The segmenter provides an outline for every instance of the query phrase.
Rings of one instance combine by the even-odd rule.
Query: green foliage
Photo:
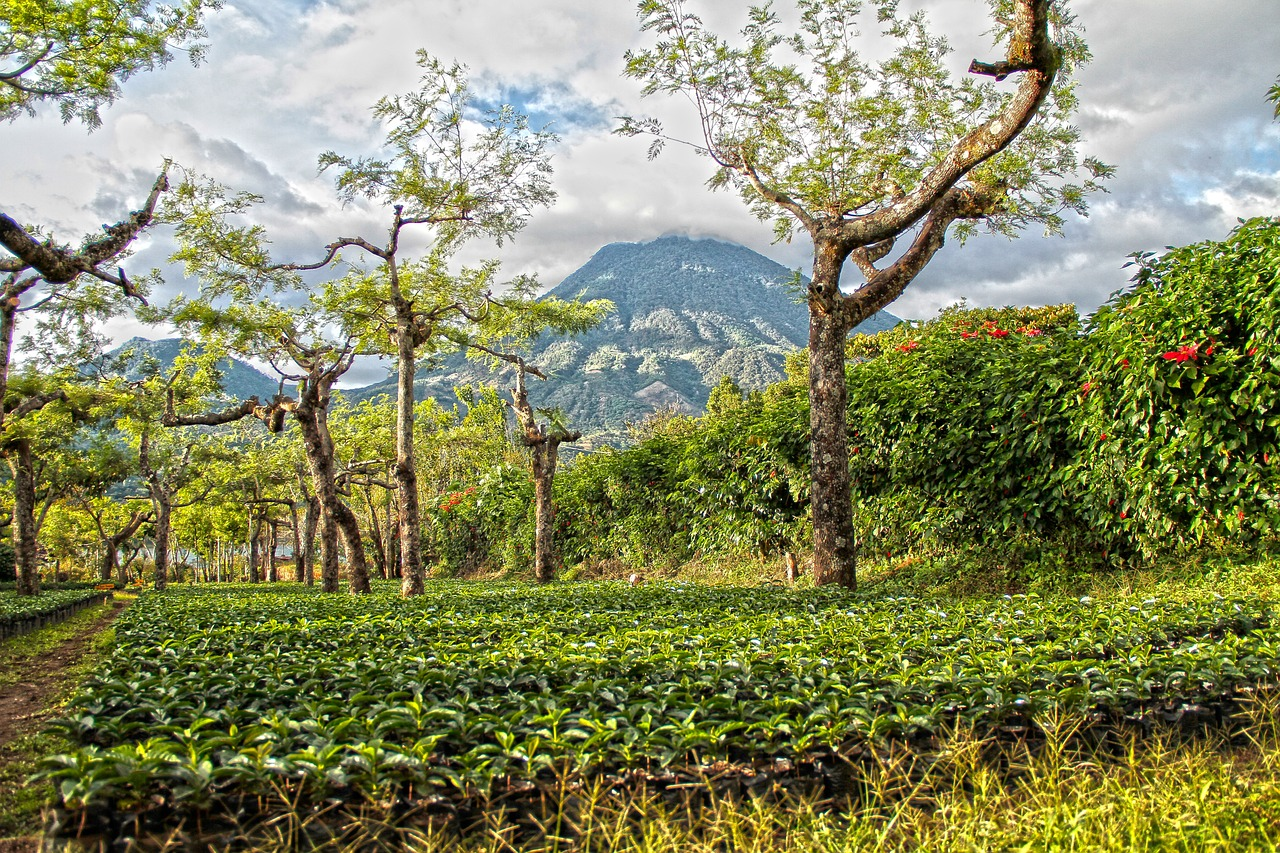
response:
[[[1211,713],[1275,675],[1278,632],[1270,609],[1257,599],[1046,599],[1030,596],[928,605],[917,599],[868,599],[844,591],[607,584],[546,586],[434,584],[423,597],[323,597],[299,586],[263,591],[187,588],[143,596],[117,622],[117,648],[71,703],[57,728],[79,745],[74,752],[45,759],[42,770],[68,805],[126,808],[149,801],[201,809],[287,788],[296,802],[492,794],[509,780],[569,778],[724,761],[743,767],[779,759],[810,763],[850,749],[944,732],[957,724],[984,732],[1071,719],[1100,721]]]
[[[524,455],[514,447],[508,434],[507,406],[492,388],[461,388],[456,391],[467,411],[442,412],[431,400],[419,405],[436,413],[432,420],[416,419],[419,426],[418,449],[420,486],[427,491],[422,501],[424,552],[437,562],[437,573],[449,575],[481,569],[523,571],[531,564],[533,535],[532,488]]]
[[[150,0],[5,0],[0,19],[0,120],[12,120],[23,114],[34,115],[39,103],[56,102],[65,123],[76,119],[92,129],[102,124],[98,109],[113,102],[119,94],[121,83],[140,71],[153,69],[170,61],[173,49],[181,49],[195,63],[202,58],[204,46],[190,42],[205,35],[201,17],[222,5],[220,0],[181,0],[175,3],[157,3]]]
[[[1231,543],[1248,546],[1280,533],[1280,420],[1276,412],[1280,372],[1280,219],[1260,218],[1243,222],[1225,241],[1210,241],[1174,249],[1161,256],[1135,254],[1135,284],[1099,310],[1090,321],[1086,388],[1081,393],[1086,411],[1077,435],[1082,452],[1074,468],[1088,521],[1129,550],[1145,557],[1180,546]]]
[[[1083,343],[1074,311],[1070,308],[949,310],[934,321],[852,339],[849,348],[851,467],[864,553],[933,550],[965,544],[980,546],[989,560],[1040,560],[1080,531],[1074,508],[1074,482],[1063,478],[1077,448],[1073,440]],[[634,568],[713,554],[769,553],[801,547],[808,536],[809,417],[801,352],[795,359],[795,378],[742,398],[727,379],[714,393],[715,404],[703,418],[674,417],[654,421],[625,449],[576,458],[559,479],[564,551],[569,563],[617,560]]]
[[[1192,546],[1267,548],[1280,530],[1278,426],[1273,404],[1280,392],[1275,330],[1280,324],[1280,226],[1274,218],[1246,222],[1227,240],[1174,249],[1162,257],[1138,256],[1137,285],[1098,312],[1085,333],[1071,307],[946,310],[936,319],[849,341],[849,423],[855,512],[863,557],[963,552],[1021,582],[1058,584],[1073,570],[1134,559],[1148,560]],[[567,565],[615,563],[632,568],[672,564],[711,554],[767,553],[804,546],[808,464],[805,353],[789,358],[789,380],[743,399],[726,377],[707,416],[658,418],[633,435],[632,446],[580,456],[558,477],[559,535]]]
[[[416,91],[380,99],[373,109],[374,117],[388,128],[384,147],[391,157],[350,157],[327,151],[319,159],[320,170],[337,169],[336,188],[344,202],[368,197],[389,207],[402,206],[403,222],[431,224],[445,243],[476,233],[492,237],[500,244],[523,228],[533,208],[550,204],[556,196],[551,186],[550,146],[558,139],[551,131],[530,129],[527,118],[509,106],[481,113],[475,106],[465,67],[455,62],[450,66],[420,50],[417,63],[424,70]]]
[[[865,552],[935,551],[962,544],[978,546],[993,561],[1033,559],[1051,542],[1056,549],[1079,530],[1073,503],[1079,498],[1066,475],[1078,451],[1073,435],[1085,342],[1079,336],[1079,323],[1071,305],[1034,309],[947,309],[934,320],[851,341],[848,373],[851,466],[856,514]]]
[[[10,583],[16,581],[15,558],[13,547],[7,544],[0,543],[0,583]]]
[[[644,82],[644,95],[683,93],[698,106],[704,138],[695,146],[718,163],[711,187],[735,187],[758,218],[773,221],[778,239],[788,239],[800,225],[789,207],[756,187],[761,183],[808,211],[840,216],[864,215],[887,206],[916,188],[948,149],[1005,106],[1013,95],[990,80],[950,74],[950,43],[930,33],[925,13],[906,13],[895,0],[865,2],[798,0],[799,26],[788,32],[779,13],[768,5],[751,7],[739,40],[727,40],[708,30],[683,0],[643,0],[638,4],[642,30],[656,33],[657,41],[651,49],[627,52],[627,75]],[[1054,88],[1032,124],[1005,150],[973,169],[965,183],[1007,190],[1007,203],[1000,214],[987,218],[991,228],[1007,235],[1036,222],[1050,232],[1060,231],[1063,210],[1085,211],[1085,199],[1112,170],[1075,152],[1080,132],[1070,122],[1076,106],[1074,71],[1091,58],[1075,21],[1064,3],[1053,3],[1050,24],[1059,62]],[[649,157],[657,156],[668,137],[654,120],[625,118],[620,134],[654,136]],[[1009,40],[1010,8],[1005,0],[990,0],[997,46]],[[880,50],[858,50],[864,32],[879,33]],[[1088,175],[1082,182],[1069,178],[1080,171]],[[962,222],[961,237],[974,225]]]

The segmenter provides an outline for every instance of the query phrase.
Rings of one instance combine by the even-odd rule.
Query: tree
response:
[[[944,62],[950,46],[929,33],[923,12],[903,17],[895,0],[796,0],[801,24],[795,33],[783,33],[780,17],[767,6],[751,8],[740,46],[712,34],[681,0],[643,0],[638,7],[643,30],[659,34],[655,47],[627,54],[627,75],[645,82],[644,95],[684,93],[697,109],[702,138],[695,146],[718,167],[710,186],[735,188],[758,218],[773,220],[779,240],[803,230],[813,242],[813,267],[806,295],[810,313],[809,376],[815,583],[856,585],[856,553],[846,428],[845,344],[850,329],[896,299],[941,248],[953,222],[962,240],[982,222],[997,233],[1011,235],[1032,222],[1060,231],[1063,211],[1085,212],[1086,198],[1111,171],[1105,164],[1075,156],[1078,131],[1068,123],[1075,104],[1070,73],[1089,57],[1064,3],[1047,0],[990,0],[997,41],[1007,44],[1006,59],[992,63],[973,61],[968,71],[995,81],[953,80]],[[887,58],[875,63],[860,56],[854,45],[859,26],[872,17],[893,46]],[[627,118],[619,133],[652,135],[651,158],[669,138],[656,120]],[[866,280],[848,293],[840,288],[845,262],[852,262]],[[1084,169],[1090,176],[1080,184],[1063,178]],[[995,85],[1009,76],[1019,81],[1011,92]]]
[[[221,6],[220,0],[188,0],[174,4],[155,3],[150,0],[36,0],[32,2],[6,3],[0,22],[0,120],[13,120],[22,115],[34,115],[39,104],[52,102],[59,107],[64,122],[78,120],[91,129],[101,126],[100,108],[113,102],[119,95],[121,83],[140,71],[150,70],[170,62],[173,49],[182,49],[195,64],[202,58],[204,47],[190,42],[205,35],[201,16]]]
[[[345,405],[339,407],[331,421],[335,444],[348,449],[345,470],[342,477],[353,497],[363,494],[374,563],[382,579],[401,576],[394,532],[394,519],[398,516],[395,504],[396,489],[393,474],[396,457],[394,427],[396,419],[393,404],[383,396],[372,400],[365,400],[353,406]],[[385,508],[385,518],[380,517],[379,504]],[[375,488],[382,492],[375,500]]]
[[[72,370],[53,364],[45,374],[29,367],[6,385],[0,413],[0,453],[6,461],[12,475],[13,495],[12,519],[18,595],[38,595],[37,536],[41,516],[37,514],[39,478],[49,467],[50,458],[70,443],[78,423],[86,420],[95,390],[77,382]]]
[[[353,335],[343,329],[345,317],[328,312],[318,299],[292,307],[271,301],[263,292],[271,288],[302,289],[296,272],[271,264],[258,227],[229,227],[217,237],[218,245],[202,242],[209,210],[246,209],[258,199],[244,194],[230,199],[218,184],[186,182],[176,194],[191,220],[177,229],[180,247],[177,257],[186,260],[188,272],[201,279],[200,299],[176,298],[165,313],[177,327],[208,343],[209,349],[267,361],[283,379],[296,387],[296,398],[281,393],[264,405],[254,397],[220,411],[186,414],[168,409],[161,420],[167,427],[226,424],[252,416],[262,419],[272,433],[283,431],[287,417],[298,424],[319,510],[323,591],[337,592],[339,580],[338,538],[342,540],[348,558],[351,592],[370,592],[367,558],[357,517],[338,492],[334,444],[328,423],[333,384],[350,369],[358,349]],[[248,266],[224,262],[223,250],[231,243],[259,260]]]
[[[512,407],[520,427],[520,440],[530,450],[534,489],[535,511],[535,538],[534,561],[535,577],[539,583],[546,583],[554,579],[555,565],[553,488],[560,444],[574,442],[581,438],[581,431],[567,429],[559,412],[540,410],[548,415],[548,422],[539,423],[535,412],[528,399],[525,377],[531,375],[547,378],[539,369],[520,360],[517,364],[515,388],[511,390]]]
[[[569,429],[563,422],[563,414],[553,410],[534,410],[528,399],[526,376],[547,377],[540,368],[526,361],[519,353],[526,352],[544,331],[563,335],[581,333],[597,325],[615,307],[611,301],[569,302],[554,298],[535,299],[536,281],[525,276],[514,283],[504,300],[492,300],[484,321],[471,324],[465,343],[469,350],[492,363],[514,365],[516,377],[510,404],[520,429],[520,441],[529,452],[534,485],[535,531],[534,563],[536,579],[541,583],[552,581],[555,569],[553,488],[560,444],[578,441],[582,432]],[[537,416],[540,412],[549,418],[540,424]]]
[[[530,130],[526,117],[507,106],[483,114],[474,107],[465,68],[455,63],[449,67],[420,50],[419,65],[425,70],[418,91],[379,100],[373,114],[388,127],[384,147],[389,157],[353,158],[326,151],[320,158],[320,169],[336,169],[338,193],[345,203],[364,197],[382,205],[392,220],[385,243],[345,236],[328,245],[326,257],[317,264],[289,264],[286,268],[304,270],[330,266],[343,248],[358,249],[377,263],[376,275],[349,277],[339,298],[365,322],[366,342],[394,356],[397,367],[395,478],[399,511],[397,525],[403,571],[402,594],[422,594],[425,572],[421,552],[421,515],[416,477],[413,419],[415,403],[413,386],[419,350],[448,346],[451,325],[478,319],[485,308],[487,266],[472,274],[448,275],[443,263],[457,243],[473,236],[489,236],[500,244],[522,228],[535,207],[549,205],[556,197],[550,186],[550,147],[557,138],[549,132]],[[431,229],[434,246],[427,258],[412,266],[402,260],[400,243],[404,230],[413,225]]]
[[[99,108],[115,100],[121,83],[135,73],[167,63],[175,46],[183,44],[194,62],[202,56],[202,47],[188,41],[203,35],[202,14],[221,5],[219,0],[186,0],[174,5],[153,3],[148,0],[37,0],[6,5],[0,20],[0,120],[13,120],[23,114],[34,115],[39,103],[58,103],[65,122],[78,119],[92,130],[100,124]],[[125,256],[137,235],[151,224],[158,199],[168,186],[163,169],[142,209],[105,228],[102,238],[87,238],[74,250],[37,227],[22,225],[0,210],[0,281],[0,432],[8,428],[5,415],[27,401],[13,401],[7,391],[17,313],[40,307],[58,324],[86,329],[93,320],[120,312],[126,302],[110,295],[115,287],[126,297],[144,301],[144,295],[119,268],[113,273],[105,268]],[[7,453],[23,454],[23,442],[7,443]],[[23,492],[26,487],[21,477],[14,487]],[[30,468],[20,457],[17,469]],[[25,554],[25,544],[18,543],[18,552]],[[18,524],[17,535],[25,535]]]
[[[466,238],[486,235],[500,244],[522,229],[533,209],[552,202],[549,158],[554,134],[529,129],[526,118],[508,106],[485,113],[475,108],[463,66],[447,66],[421,51],[418,60],[424,71],[418,91],[383,99],[374,108],[375,117],[386,124],[385,157],[353,158],[326,151],[319,159],[321,170],[335,169],[338,194],[347,204],[364,198],[384,206],[391,222],[383,242],[356,236],[341,237],[327,245],[324,257],[316,263],[274,262],[265,249],[262,228],[233,224],[232,216],[245,214],[257,197],[243,195],[230,199],[194,182],[179,189],[175,218],[188,272],[251,298],[273,284],[292,286],[300,272],[334,268],[343,250],[356,250],[372,262],[371,268],[355,267],[326,286],[323,305],[351,328],[360,349],[394,356],[397,368],[395,479],[398,511],[397,523],[403,595],[421,594],[426,573],[421,554],[421,518],[414,439],[414,381],[420,352],[463,348],[501,303],[492,293],[491,279],[498,266],[491,262],[455,275],[446,268],[452,252]],[[401,239],[410,227],[427,228],[432,244],[424,256],[410,260],[402,256]]]

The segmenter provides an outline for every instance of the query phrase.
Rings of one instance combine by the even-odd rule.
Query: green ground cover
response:
[[[300,801],[422,801],[437,797],[484,796],[531,781],[696,767],[775,768],[915,742],[959,726],[982,734],[1023,733],[1041,720],[1068,717],[1104,727],[1223,717],[1240,698],[1275,680],[1280,630],[1265,600],[1184,590],[1182,595],[1110,594],[1097,598],[1017,596],[941,602],[829,590],[602,584],[526,585],[439,583],[416,601],[394,596],[323,597],[299,586],[258,590],[197,588],[143,595],[117,625],[118,648],[70,705],[62,729],[80,748],[45,761],[44,770],[69,805],[214,807],[228,798],[289,792]]]

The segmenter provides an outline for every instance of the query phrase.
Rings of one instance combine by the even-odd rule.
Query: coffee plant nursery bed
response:
[[[752,768],[803,767],[890,741],[920,740],[957,724],[993,731],[1023,731],[1047,713],[1080,715],[1098,724],[1221,715],[1240,694],[1275,681],[1280,634],[1270,604],[1259,599],[1045,598],[1021,596],[942,603],[828,590],[606,584],[516,585],[440,582],[414,600],[393,595],[325,596],[300,586],[184,588],[145,594],[117,622],[115,652],[73,700],[59,726],[79,747],[42,763],[68,808],[75,810],[210,810],[283,790],[301,802],[422,802],[482,798],[556,779],[660,777],[701,767],[752,774]]]
[[[112,598],[113,592],[106,590],[76,588],[72,589],[47,589],[35,596],[20,596],[10,590],[0,590],[0,639],[25,634],[45,626],[55,624],[88,607],[102,603]]]

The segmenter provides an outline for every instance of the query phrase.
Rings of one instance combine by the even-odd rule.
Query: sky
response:
[[[0,175],[0,210],[73,242],[140,205],[165,157],[265,198],[261,216],[279,259],[316,260],[335,237],[361,234],[380,242],[389,221],[382,212],[337,201],[330,176],[316,173],[316,157],[326,149],[353,156],[375,154],[382,135],[369,110],[378,97],[413,90],[418,79],[417,49],[466,64],[478,93],[486,102],[512,103],[561,136],[554,155],[556,203],[536,213],[515,240],[504,245],[470,243],[463,259],[500,258],[506,275],[536,274],[546,288],[556,284],[609,242],[642,242],[673,233],[740,242],[791,268],[809,269],[812,247],[803,239],[775,245],[770,225],[754,219],[734,193],[709,191],[710,162],[679,146],[648,162],[645,141],[613,135],[618,115],[654,115],[675,132],[692,134],[693,108],[681,98],[640,97],[640,84],[622,76],[624,52],[648,46],[632,0],[281,0],[228,3],[208,19],[207,60],[197,68],[182,60],[130,80],[96,132],[61,123],[53,110],[0,127],[5,160]],[[889,310],[905,318],[925,319],[963,298],[973,305],[1074,303],[1086,315],[1128,283],[1127,255],[1225,236],[1241,217],[1280,213],[1280,128],[1264,95],[1280,73],[1280,0],[1075,0],[1071,3],[1095,58],[1079,75],[1081,152],[1117,167],[1107,195],[1094,196],[1088,218],[1069,217],[1062,236],[1046,237],[1033,227],[1014,240],[992,235],[947,245]],[[951,40],[956,74],[973,58],[993,59],[984,0],[904,0],[927,11],[937,32]],[[726,34],[742,27],[745,3],[701,0],[691,7]],[[130,270],[163,266],[170,245],[157,231],[140,240]],[[165,336],[169,331],[122,319],[109,330],[115,338]],[[195,288],[170,269],[160,298]],[[352,385],[382,378],[383,368],[365,364],[349,378]]]

